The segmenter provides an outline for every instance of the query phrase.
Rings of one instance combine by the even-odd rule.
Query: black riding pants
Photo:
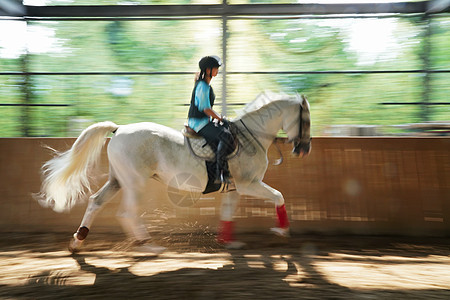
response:
[[[219,142],[223,142],[226,146],[227,150],[232,149],[233,138],[230,131],[226,127],[210,122],[197,133],[203,136],[212,149],[216,152]]]

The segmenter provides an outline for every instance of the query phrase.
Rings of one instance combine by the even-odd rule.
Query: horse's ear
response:
[[[309,104],[305,95],[303,93],[301,96],[302,101],[302,105],[304,109],[309,109]]]

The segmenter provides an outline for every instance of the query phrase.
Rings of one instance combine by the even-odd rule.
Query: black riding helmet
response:
[[[201,71],[205,71],[208,68],[213,68],[222,66],[222,62],[220,58],[217,56],[213,55],[211,56],[206,56],[202,58],[199,62],[199,66]]]

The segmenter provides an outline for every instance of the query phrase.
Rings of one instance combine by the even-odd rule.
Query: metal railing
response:
[[[429,96],[430,86],[430,74],[441,73],[450,73],[449,69],[435,70],[431,69],[429,60],[431,31],[429,21],[436,14],[428,12],[429,1],[396,3],[336,4],[264,4],[230,5],[224,0],[222,4],[214,5],[138,5],[102,6],[23,6],[23,14],[0,19],[16,20],[28,22],[33,21],[127,21],[176,20],[194,20],[215,19],[222,20],[222,58],[225,64],[221,71],[222,75],[222,113],[227,114],[227,76],[232,75],[301,75],[308,74],[312,75],[335,74],[387,74],[410,73],[424,74],[423,85],[422,102],[382,102],[381,105],[419,105],[424,107],[422,119],[427,120],[426,107],[433,105],[449,105],[450,102],[430,102]],[[261,71],[235,72],[227,70],[227,49],[228,21],[239,19],[316,19],[333,18],[367,18],[416,17],[418,16],[427,21],[427,27],[424,38],[423,69],[401,70],[374,70],[310,71]],[[128,75],[181,75],[194,74],[190,72],[174,72],[168,71],[144,72],[28,72],[25,58],[22,72],[0,72],[0,76],[11,75],[23,76],[27,79],[31,76],[53,75],[58,76]],[[71,106],[67,104],[43,104],[29,103],[26,96],[24,103],[16,104],[2,103],[0,106],[14,106],[25,107],[29,106],[58,107]],[[450,11],[448,6],[437,13],[444,13]],[[24,88],[26,95],[27,85],[29,80],[25,79]],[[27,135],[26,127],[23,135]]]

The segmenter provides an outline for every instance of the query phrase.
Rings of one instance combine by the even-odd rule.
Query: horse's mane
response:
[[[275,93],[268,91],[266,91],[261,93],[251,102],[245,105],[245,107],[237,112],[237,119],[239,119],[243,116],[258,111],[275,102],[280,101],[296,101],[297,99],[296,97],[292,97],[287,94],[283,93]]]

